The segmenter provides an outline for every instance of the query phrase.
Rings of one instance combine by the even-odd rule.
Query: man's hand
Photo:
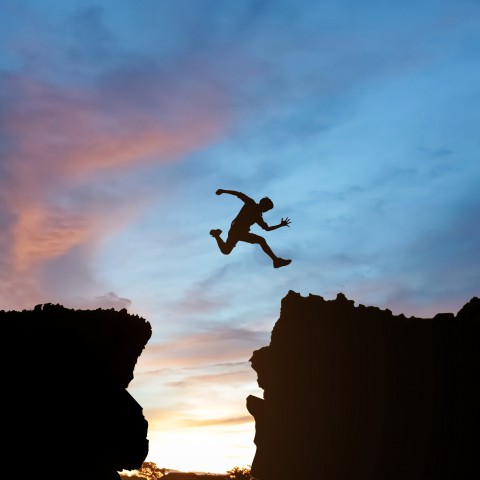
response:
[[[223,189],[217,189],[216,194],[216,195],[220,195],[225,192],[224,191]]]
[[[280,223],[282,227],[283,226],[290,226],[288,225],[292,222],[291,221],[288,217],[284,218],[286,219],[282,218]]]

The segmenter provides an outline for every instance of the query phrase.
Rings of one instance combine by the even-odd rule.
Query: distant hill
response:
[[[478,387],[480,367],[480,299],[474,296],[457,314],[442,313],[428,319],[393,315],[391,311],[362,305],[356,306],[341,293],[331,302],[314,295],[303,297],[291,290],[281,302],[280,316],[273,329],[270,344],[255,351],[250,360],[258,376],[258,384],[264,391],[263,399],[249,395],[246,405],[256,422],[255,444],[257,448],[250,473],[258,480],[316,479],[325,480],[455,480],[480,477],[478,450],[480,396]]]
[[[59,305],[43,304],[31,310],[0,312],[2,335],[1,361],[2,365],[2,409],[4,420],[2,424],[2,468],[5,472],[20,469],[32,476],[36,472],[45,472],[49,480],[113,480],[121,478],[116,471],[139,469],[148,452],[147,423],[141,407],[126,389],[133,376],[134,367],[152,333],[150,324],[138,316],[128,314],[126,310],[72,310]]]

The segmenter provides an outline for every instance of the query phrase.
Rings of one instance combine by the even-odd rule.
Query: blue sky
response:
[[[160,0],[50,1],[3,0],[0,20],[0,309],[21,309],[52,301],[76,308],[123,307],[151,322],[154,334],[139,362],[129,390],[142,406],[149,425],[150,452],[148,459],[161,467],[218,472],[253,461],[254,424],[244,405],[248,394],[262,395],[248,361],[254,350],[269,343],[271,330],[279,314],[280,301],[289,290],[332,298],[340,291],[357,304],[373,305],[410,316],[428,317],[440,312],[457,312],[471,297],[480,295],[480,159],[480,6],[476,0],[363,1]],[[228,257],[221,254],[208,231],[217,227],[225,232],[242,204],[236,197],[214,195],[217,188],[240,190],[257,200],[269,195],[276,207],[263,216],[270,225],[290,216],[291,227],[262,233],[278,256],[293,259],[290,266],[276,270],[259,247],[241,243]]]

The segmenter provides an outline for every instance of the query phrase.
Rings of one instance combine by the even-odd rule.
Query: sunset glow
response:
[[[357,304],[372,305],[408,316],[428,317],[440,312],[456,312],[474,296],[479,296],[480,206],[480,134],[480,55],[480,3],[472,0],[429,0],[413,2],[283,0],[101,1],[3,0],[0,29],[0,310],[29,309],[40,303],[59,303],[72,308],[125,308],[151,322],[153,334],[137,364],[129,391],[142,407],[149,424],[149,460],[164,468],[222,473],[233,467],[251,465],[255,451],[255,424],[245,405],[248,394],[263,395],[249,361],[254,350],[269,344],[271,331],[279,316],[280,302],[289,290],[331,299],[340,291]],[[270,226],[289,216],[290,228],[254,232],[265,237],[272,249],[293,263],[277,270],[258,246],[240,242],[230,255],[222,255],[209,231],[220,228],[225,233],[243,203],[236,197],[214,195],[218,188],[240,190],[256,200],[268,195],[275,206],[263,216]]]

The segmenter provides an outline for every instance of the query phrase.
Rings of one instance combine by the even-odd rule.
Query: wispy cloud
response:
[[[265,339],[265,332],[254,331],[240,328],[232,328],[222,325],[211,326],[211,331],[203,331],[195,333],[186,333],[166,343],[151,343],[144,355],[148,358],[149,369],[155,369],[172,367],[179,368],[216,364],[220,362],[233,362],[244,361],[251,356],[252,350],[263,343]]]
[[[186,375],[181,380],[169,382],[166,385],[177,388],[189,388],[195,385],[212,385],[227,385],[231,386],[244,384],[251,380],[253,376],[250,365],[246,363],[242,364],[242,369],[234,369],[232,364],[225,366],[226,371],[200,374],[196,375]],[[214,370],[216,366],[212,366],[209,370]]]
[[[182,428],[209,427],[230,426],[235,425],[250,424],[254,421],[251,415],[246,415],[238,417],[230,418],[213,418],[203,419],[199,420],[194,418],[186,418],[182,419],[176,423],[177,427]]]
[[[156,116],[142,113],[129,105],[117,105],[112,100],[106,101],[94,91],[65,88],[19,76],[3,75],[0,80],[2,90],[11,94],[2,98],[2,155],[0,167],[3,173],[1,178],[2,260],[1,280],[3,285],[24,284],[25,288],[17,298],[6,297],[2,300],[13,306],[22,307],[32,302],[42,301],[42,295],[49,295],[39,277],[42,265],[59,258],[80,247],[92,253],[103,237],[125,225],[144,204],[141,194],[122,189],[119,180],[135,168],[172,162],[212,140],[222,129],[220,118],[200,116],[195,103],[191,103],[191,111],[184,110],[179,115],[177,124],[166,123]]]
[[[128,310],[132,302],[130,299],[120,297],[113,292],[108,292],[107,294],[98,296],[92,298],[72,297],[62,303],[68,308],[81,309],[111,309],[120,310],[124,309]]]

